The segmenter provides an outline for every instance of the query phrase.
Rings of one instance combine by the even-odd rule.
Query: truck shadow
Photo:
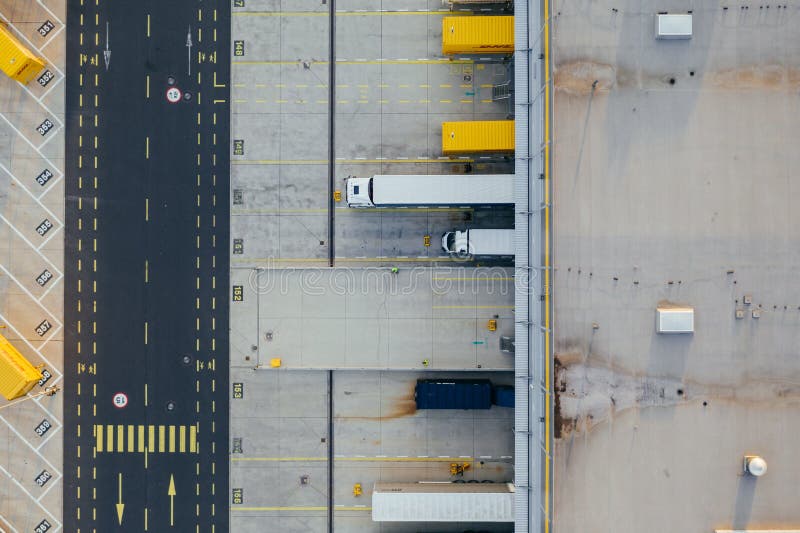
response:
[[[757,478],[747,475],[740,475],[734,510],[734,515],[732,525],[732,529],[737,530],[742,530],[746,529],[750,519],[755,489],[757,482]]]

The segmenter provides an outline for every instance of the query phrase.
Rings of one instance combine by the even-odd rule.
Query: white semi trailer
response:
[[[347,177],[346,198],[348,207],[359,208],[390,207],[446,207],[514,205],[513,191],[513,175],[502,174],[488,175],[469,175],[376,175],[366,178],[351,176]]]
[[[442,247],[445,252],[459,257],[482,256],[503,256],[514,255],[514,229],[468,229],[463,231],[453,231],[444,233],[442,237]]]
[[[372,521],[380,522],[514,522],[514,511],[515,486],[510,483],[477,483],[427,482],[408,483],[376,482],[373,487],[372,496]]]

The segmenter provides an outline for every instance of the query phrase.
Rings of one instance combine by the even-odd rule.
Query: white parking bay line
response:
[[[39,152],[38,148],[31,141],[2,113],[0,113],[0,117],[32,148],[49,164],[52,168],[61,172],[61,169],[54,164],[51,160]]]
[[[50,281],[50,285],[38,299],[39,303],[40,302],[47,296],[50,291],[62,281],[63,277],[64,276],[60,276],[55,278],[51,283]]]
[[[52,340],[56,337],[63,327],[64,326],[57,326],[54,330],[53,328],[52,334],[39,345],[39,349],[38,353],[41,353],[41,351],[44,347],[46,345]]]
[[[30,444],[26,438],[20,434],[18,430],[11,424],[0,414],[0,419],[28,446],[33,453],[34,453],[51,469],[53,473],[58,473],[58,475],[63,475],[61,471],[57,468],[43,455],[34,448],[32,444]]]
[[[63,124],[60,124],[55,130],[47,132],[47,138],[44,139],[43,142],[38,145],[37,150],[42,151],[40,150],[54,138],[58,136],[58,133],[64,130]],[[54,117],[54,120],[59,120]]]
[[[49,232],[52,235],[48,235],[37,248],[37,251],[41,251],[41,249],[45,247],[52,238],[56,235],[60,233],[64,226],[63,225],[59,225],[59,226]]]
[[[59,481],[61,481],[62,477],[63,476],[55,476],[51,481],[46,489],[41,493],[37,499],[39,503],[53,487],[59,485]]]
[[[58,525],[56,531],[62,527],[61,522],[46,508],[15,478],[0,464],[0,469],[10,480],[16,484],[18,488],[22,491]]]
[[[8,225],[12,230],[15,233],[24,241],[28,244],[35,253],[49,265],[53,268],[53,269],[58,275],[63,276],[63,272],[54,265],[50,260],[50,259],[43,255],[39,249],[32,243],[12,224],[2,215],[0,215],[0,219]]]
[[[21,284],[1,263],[0,266],[0,270],[17,284],[21,290],[54,320],[60,327],[64,324],[56,317],[57,315],[49,310],[30,293],[30,291]]]
[[[41,104],[46,108],[46,107],[42,101],[45,97],[47,97],[50,92],[63,82],[65,78],[59,77],[54,81],[49,84],[50,85],[47,89],[43,94],[36,99]]]
[[[51,190],[56,189],[55,185],[57,185],[64,177],[62,172],[58,172],[58,177],[52,179],[48,182],[48,186],[44,188],[43,192],[36,197],[40,202],[42,198],[48,194]]]
[[[42,442],[35,448],[37,452],[48,442],[53,438],[51,434],[57,434],[63,428],[62,424],[58,423],[58,425],[52,429],[47,432],[48,436],[44,438]],[[38,404],[43,410],[45,408],[40,404]],[[48,415],[52,417],[52,414]]]
[[[8,174],[13,180],[17,182],[30,198],[34,200],[53,220],[57,222],[62,226],[64,226],[64,222],[53,212],[38,199],[24,184],[20,179],[16,176],[6,167],[0,162],[0,168]]]
[[[53,17],[57,23],[62,24],[60,25],[65,26],[64,22],[50,9],[48,8],[46,4],[44,4],[42,0],[37,0],[37,3]]]

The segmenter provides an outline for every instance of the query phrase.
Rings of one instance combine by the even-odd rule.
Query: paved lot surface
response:
[[[510,370],[513,366],[513,355],[500,351],[500,336],[513,336],[514,323],[513,302],[515,285],[512,270],[500,268],[417,268],[402,268],[396,275],[386,268],[366,268],[247,270],[233,270],[232,283],[243,290],[243,300],[232,304],[231,365],[244,367],[269,366],[271,358],[280,358],[283,368],[340,369],[389,369]],[[496,320],[496,331],[488,331],[488,320]]]
[[[48,383],[33,389],[29,395],[37,395],[45,386],[56,385],[62,388],[63,328],[64,151],[63,107],[64,81],[64,3],[59,1],[28,2],[5,0],[0,2],[0,19],[32,50],[45,59],[52,77],[43,85],[34,80],[26,87],[2,75],[0,79],[0,313],[1,333],[34,364],[43,364]],[[50,531],[60,530],[62,495],[62,398],[60,394],[53,397],[40,396],[9,407],[4,399],[0,404],[0,527],[7,531],[32,531],[41,524],[50,524]],[[47,119],[53,126],[42,136],[36,128]],[[43,235],[36,231],[45,220],[49,223]],[[39,30],[49,20],[48,30]]]
[[[556,1],[554,6],[555,110],[555,273],[557,387],[561,389],[555,468],[555,529],[564,532],[712,531],[715,527],[739,529],[796,528],[800,517],[794,496],[800,477],[800,464],[795,453],[800,433],[797,344],[800,321],[800,293],[796,282],[799,244],[796,204],[800,197],[793,175],[798,163],[797,86],[800,53],[794,31],[799,15],[797,3],[761,9],[752,3],[690,4],[683,2],[637,3]],[[665,337],[654,332],[655,307],[663,301],[695,307],[695,335]],[[655,11],[679,12],[694,6],[694,37],[689,41],[655,41],[653,33]],[[743,455],[762,454],[769,463],[769,473],[757,480],[741,475]]]
[[[69,268],[66,286],[67,362],[64,521],[66,531],[228,531],[228,364],[228,230],[228,48],[229,10],[227,2],[142,2],[135,5],[100,1],[70,4],[68,41],[70,77],[67,81],[67,259]],[[184,91],[170,103],[168,88]]]

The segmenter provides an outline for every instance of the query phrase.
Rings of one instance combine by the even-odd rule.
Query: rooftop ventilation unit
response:
[[[657,308],[656,321],[656,327],[657,333],[670,334],[682,334],[694,332],[694,309],[690,307],[674,307],[660,306]]]
[[[661,13],[656,15],[655,22],[655,27],[656,39],[692,39],[692,14],[671,14]]]

